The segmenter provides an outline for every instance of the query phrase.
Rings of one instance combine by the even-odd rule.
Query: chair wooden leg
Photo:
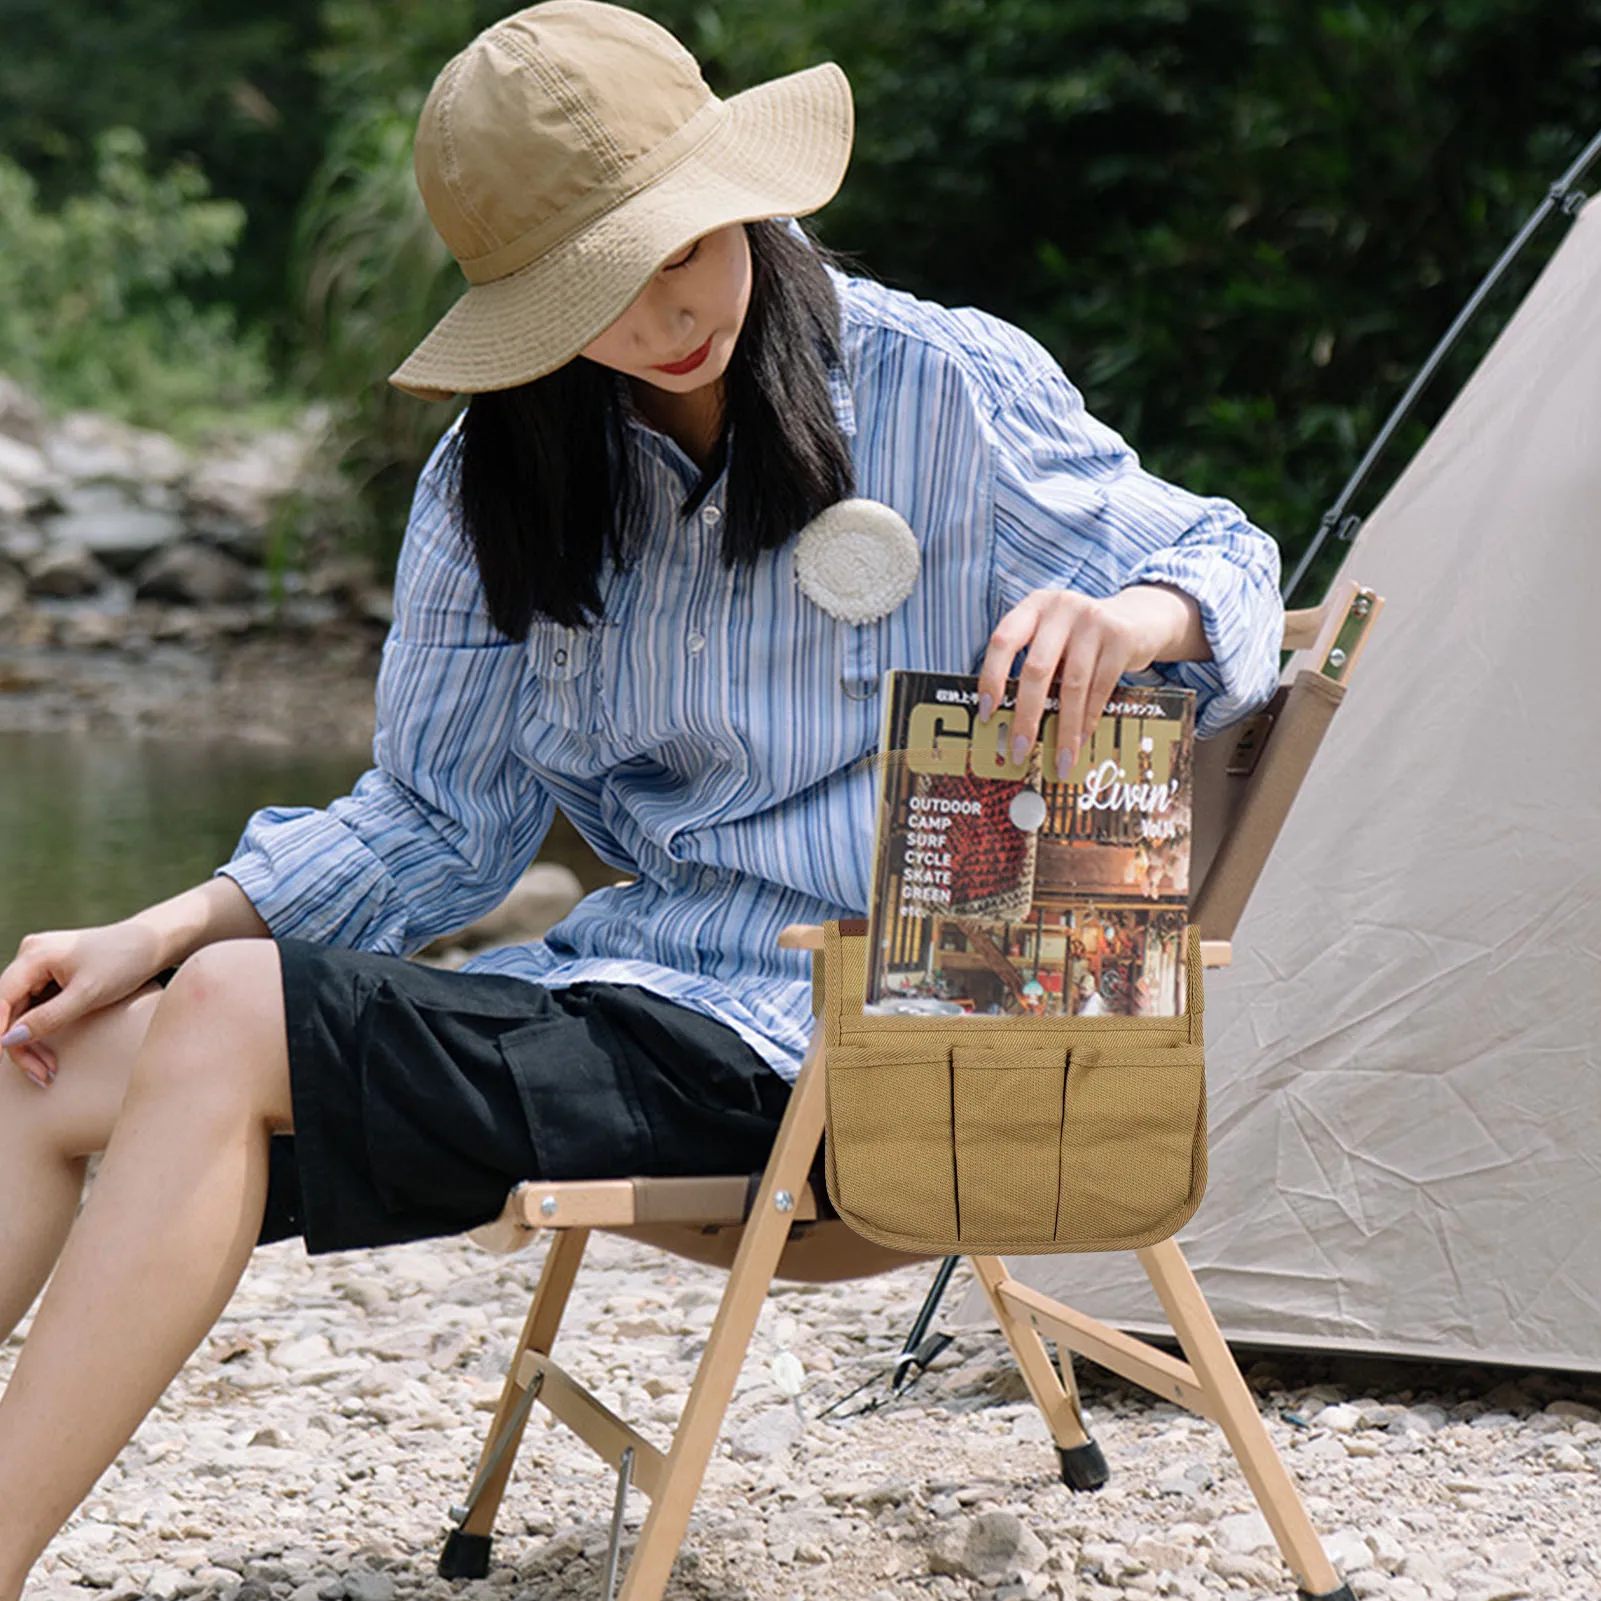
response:
[[[1136,1252],[1207,1398],[1210,1412],[1221,1426],[1285,1560],[1304,1595],[1319,1601],[1352,1601],[1352,1592],[1341,1582],[1308,1517],[1292,1479],[1269,1436],[1253,1398],[1176,1241],[1171,1239]]]
[[[1072,1352],[1064,1345],[1059,1345],[1060,1371],[1054,1366],[1038,1330],[1012,1310],[999,1293],[999,1286],[1009,1277],[1001,1258],[975,1255],[970,1262],[1013,1353],[1031,1396],[1040,1410],[1056,1444],[1064,1483],[1074,1490],[1099,1490],[1110,1477],[1104,1455],[1085,1427],[1080,1400],[1072,1370]]]
[[[550,1245],[522,1333],[508,1365],[507,1378],[484,1445],[464,1518],[448,1537],[439,1562],[439,1572],[446,1578],[482,1578],[488,1571],[494,1524],[527,1422],[526,1389],[517,1381],[524,1353],[533,1350],[549,1356],[588,1240],[589,1229],[574,1228],[557,1231]]]
[[[791,1096],[714,1322],[668,1454],[659,1493],[654,1496],[626,1574],[619,1601],[660,1601],[684,1535],[760,1312],[789,1233],[789,1212],[783,1201],[794,1196],[805,1181],[822,1134],[824,1118],[823,1044],[819,1030]]]

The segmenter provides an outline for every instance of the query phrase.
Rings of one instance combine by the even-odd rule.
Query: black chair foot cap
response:
[[[449,1533],[439,1559],[437,1571],[441,1577],[448,1579],[483,1579],[488,1575],[493,1536],[473,1534],[457,1529]]]
[[[1073,1447],[1057,1447],[1063,1482],[1074,1491],[1098,1491],[1109,1481],[1109,1469],[1100,1447],[1094,1440],[1087,1440],[1084,1444]]]
[[[1296,1592],[1302,1601],[1357,1601],[1349,1585],[1343,1583],[1334,1590],[1315,1594],[1304,1590]]]

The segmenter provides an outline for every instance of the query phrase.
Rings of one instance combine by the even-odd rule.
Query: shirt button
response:
[[[563,666],[566,664],[568,657],[566,650],[558,648],[553,654],[553,661],[556,666]]]
[[[705,649],[706,638],[700,632],[693,632],[688,635],[686,643],[688,651],[692,654],[698,654]]]
[[[720,521],[722,513],[716,505],[709,505],[703,508],[702,515],[705,522],[708,526],[714,526]]]

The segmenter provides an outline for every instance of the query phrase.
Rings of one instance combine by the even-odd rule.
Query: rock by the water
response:
[[[129,575],[153,555],[182,539],[183,524],[174,512],[138,503],[124,486],[104,483],[75,486],[64,498],[64,511],[44,524],[48,539],[59,545],[78,545],[91,551],[109,571]]]
[[[111,575],[92,553],[80,546],[46,547],[25,563],[29,595],[36,598],[78,598],[96,594],[107,586]]]
[[[167,435],[137,427],[97,413],[81,412],[68,415],[46,438],[50,462],[57,472],[76,482],[113,482],[131,485],[176,485],[192,468],[188,453]]]
[[[20,489],[5,479],[0,478],[0,525],[18,523],[27,516],[30,509],[27,498]]]
[[[0,512],[9,517],[20,518],[44,512],[59,504],[68,486],[67,480],[52,468],[41,448],[0,432]]]
[[[46,419],[44,411],[38,401],[7,375],[0,374],[0,435],[37,448],[43,446],[46,430]]]
[[[259,563],[265,556],[268,531],[278,502],[301,486],[308,472],[314,441],[305,431],[279,430],[239,443],[225,453],[210,456],[198,465],[187,482],[185,495],[189,524],[197,536],[243,559]]]
[[[135,594],[138,599],[197,606],[237,605],[252,599],[256,589],[248,567],[220,550],[187,542],[160,551],[139,567],[135,579]]]
[[[40,554],[45,547],[45,540],[38,528],[28,524],[6,526],[0,521],[0,558],[19,567]]]

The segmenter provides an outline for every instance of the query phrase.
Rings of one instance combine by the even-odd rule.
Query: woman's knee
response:
[[[276,944],[269,940],[236,940],[205,946],[185,961],[160,996],[144,1049],[139,1054],[130,1089],[141,1094],[177,1093],[208,1098],[266,1119],[273,1127],[287,1127],[289,1114],[288,1071],[281,970]]]
[[[161,993],[152,985],[130,997],[98,1010],[51,1033],[46,1041],[57,1068],[55,1079],[44,1088],[29,1085],[21,1072],[6,1066],[0,1098],[0,1118],[69,1158],[88,1157],[104,1150],[123,1104],[131,1068],[148,1030]]]

